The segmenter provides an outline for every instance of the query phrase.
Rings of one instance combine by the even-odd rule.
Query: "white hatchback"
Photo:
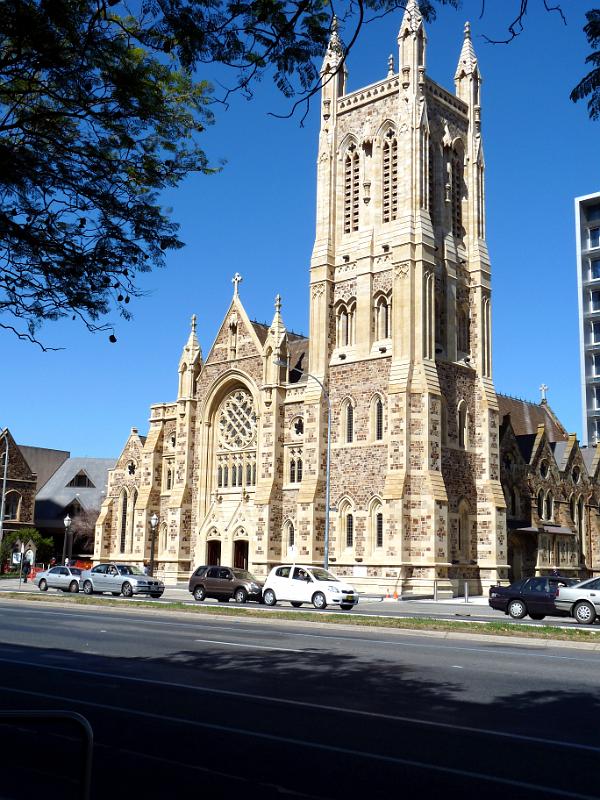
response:
[[[330,572],[320,567],[293,564],[274,567],[269,574],[263,588],[263,602],[269,606],[273,606],[279,601],[289,601],[293,607],[299,607],[304,603],[312,603],[316,609],[324,609],[329,604],[337,604],[344,610],[348,610],[358,603],[358,593],[351,585],[343,582]]]

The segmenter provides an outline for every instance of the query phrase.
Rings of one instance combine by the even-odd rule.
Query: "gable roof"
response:
[[[533,403],[497,393],[501,421],[506,415],[510,415],[511,424],[515,434],[518,437],[533,435],[534,439],[539,425],[544,425],[548,442],[567,441],[569,437],[567,432],[550,407],[547,402]]]
[[[85,510],[100,508],[106,490],[108,475],[108,470],[115,466],[116,460],[112,459],[76,457],[67,459],[51,477],[41,489],[36,498],[35,515],[36,521],[56,521],[63,513],[64,509],[76,499]],[[68,485],[77,474],[82,471],[86,472],[95,487],[73,487]]]

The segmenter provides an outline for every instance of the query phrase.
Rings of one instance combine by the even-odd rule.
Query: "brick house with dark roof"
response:
[[[574,577],[586,576],[600,571],[598,484],[596,448],[580,447],[575,434],[569,435],[546,401],[536,404],[498,394],[498,402],[501,414],[500,440],[501,456],[501,481],[507,504],[508,560],[511,578],[539,574],[547,574],[555,570]]]

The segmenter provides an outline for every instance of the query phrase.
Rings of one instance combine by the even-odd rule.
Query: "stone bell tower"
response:
[[[332,403],[331,556],[339,573],[374,579],[388,578],[397,588],[421,590],[437,580],[439,588],[456,592],[466,579],[477,588],[504,577],[506,561],[505,505],[499,481],[498,407],[491,375],[490,265],[485,238],[484,165],[481,135],[480,74],[467,23],[452,94],[430,79],[426,72],[427,38],[417,0],[408,0],[398,34],[398,70],[389,56],[386,77],[362,89],[346,94],[347,72],[343,47],[335,21],[321,72],[323,82],[317,168],[317,221],[311,268],[309,369],[326,385]],[[308,379],[305,396],[305,476],[298,501],[314,530],[313,558],[323,557],[322,527],[327,405],[317,382]]]

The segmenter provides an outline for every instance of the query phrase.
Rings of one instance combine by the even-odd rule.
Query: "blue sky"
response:
[[[234,96],[228,109],[216,107],[216,125],[205,134],[204,145],[213,161],[228,160],[220,175],[194,177],[164,199],[179,222],[186,249],[169,255],[167,268],[142,277],[147,296],[131,303],[134,319],[127,323],[115,316],[118,343],[112,346],[104,334],[92,336],[74,322],[47,325],[41,334],[46,345],[65,347],[61,352],[43,352],[0,331],[3,370],[0,427],[8,426],[19,443],[68,450],[79,456],[117,457],[132,425],[146,432],[150,404],[176,398],[178,361],[189,332],[190,316],[197,313],[199,341],[206,356],[230,301],[234,272],[243,274],[240,295],[251,318],[271,322],[275,293],[283,295],[283,317],[289,330],[308,331],[308,265],[313,242],[318,103],[314,103],[303,128],[297,119],[275,119],[269,112],[286,113],[291,105],[264,79],[251,102]],[[427,74],[451,91],[466,19],[471,21],[474,43],[484,80],[482,91],[482,125],[486,162],[488,241],[492,262],[493,288],[494,380],[498,391],[538,402],[542,381],[549,386],[548,400],[569,431],[581,432],[578,336],[573,197],[599,190],[597,150],[599,126],[589,121],[584,103],[573,105],[568,93],[584,73],[588,47],[582,29],[591,0],[573,0],[565,5],[568,25],[543,10],[543,0],[532,0],[524,34],[507,46],[486,44],[481,35],[504,39],[507,24],[516,14],[520,0],[487,3],[485,16],[480,20],[481,0],[463,0],[462,10],[441,9],[435,22],[428,25]],[[388,54],[397,52],[396,38],[401,12],[365,27],[349,59],[349,92],[386,75]]]

